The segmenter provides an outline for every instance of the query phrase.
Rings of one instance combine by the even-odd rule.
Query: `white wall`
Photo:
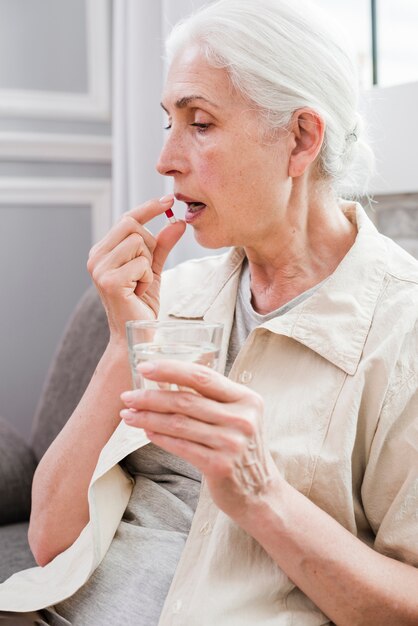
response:
[[[367,91],[363,96],[363,101],[373,146],[377,161],[377,172],[370,184],[370,192],[373,197],[373,202],[370,214],[379,230],[393,239],[412,255],[418,258],[418,161],[417,157],[418,135],[418,121],[417,117],[418,103],[418,82],[382,88],[375,87]]]
[[[373,145],[377,158],[377,173],[371,184],[371,193],[380,194],[410,193],[418,191],[418,82],[382,88],[376,87],[365,92],[363,96],[363,102],[367,112],[367,117]]]

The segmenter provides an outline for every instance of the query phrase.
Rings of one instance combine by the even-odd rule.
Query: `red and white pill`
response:
[[[166,210],[165,209],[165,214],[170,222],[171,223],[176,223],[177,221],[171,208]]]

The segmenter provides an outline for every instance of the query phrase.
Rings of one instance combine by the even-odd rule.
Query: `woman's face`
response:
[[[272,138],[265,133],[259,115],[240,94],[233,89],[226,71],[209,66],[197,48],[192,47],[178,54],[171,65],[161,104],[167,113],[167,136],[157,164],[158,172],[174,178],[174,189],[177,199],[188,203],[184,219],[194,227],[196,240],[205,247],[214,248],[233,245],[252,246],[264,240],[280,222],[290,191],[290,179],[288,175],[288,163],[289,145],[283,133]]]

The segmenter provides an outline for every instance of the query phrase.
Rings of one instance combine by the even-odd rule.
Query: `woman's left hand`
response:
[[[122,394],[122,399],[129,408],[122,410],[121,416],[128,425],[143,428],[151,441],[165,450],[181,457],[192,464],[203,473],[212,497],[217,506],[238,523],[243,520],[254,504],[267,493],[274,479],[279,478],[279,473],[264,443],[262,427],[264,404],[259,394],[202,365],[177,361],[161,361],[139,365],[138,371],[147,379],[161,383],[171,383],[190,390],[171,391],[165,390],[135,390]]]

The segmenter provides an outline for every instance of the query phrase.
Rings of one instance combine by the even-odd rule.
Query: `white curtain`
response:
[[[155,165],[163,140],[163,118],[160,102],[166,69],[164,61],[164,40],[173,25],[180,19],[207,2],[207,0],[114,0],[113,19],[113,216],[115,221],[124,212],[152,197],[159,197],[172,191],[172,181],[156,172]],[[168,268],[186,259],[207,254],[212,252],[202,248],[194,241],[192,230],[189,226],[184,236],[171,253],[167,263]],[[154,234],[165,224],[165,217],[160,217],[147,226]],[[183,218],[185,206],[180,203],[173,208],[176,215]]]

